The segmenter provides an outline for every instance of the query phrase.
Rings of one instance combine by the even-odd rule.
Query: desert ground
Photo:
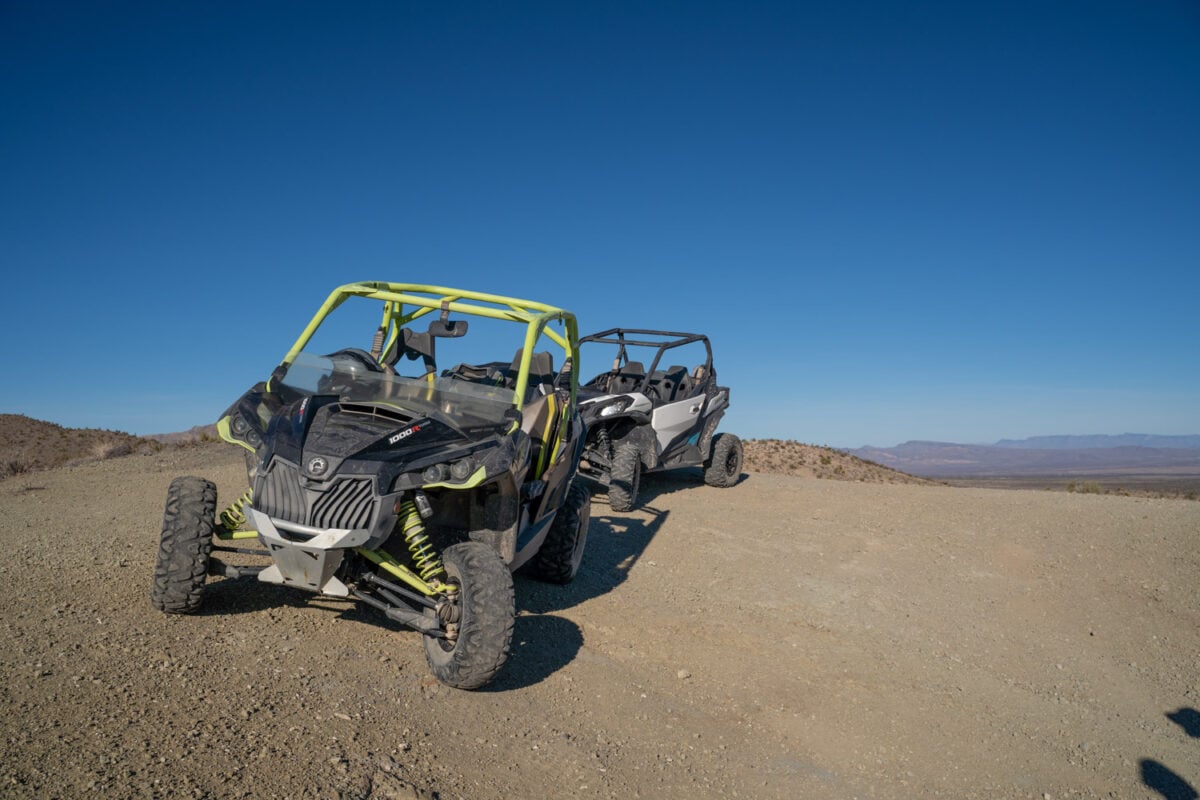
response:
[[[516,579],[518,617],[510,660],[495,683],[476,693],[447,689],[430,678],[419,636],[347,603],[244,580],[211,579],[201,614],[181,617],[158,614],[148,597],[166,486],[178,474],[210,476],[227,502],[244,490],[242,458],[232,447],[202,444],[12,475],[0,483],[2,645],[0,649],[0,796],[8,798],[675,798],[1195,798],[1200,773],[1200,503],[1187,500],[841,480],[748,471],[732,489],[709,488],[693,470],[645,479],[645,507],[618,515],[596,496],[582,572],[567,588]]]

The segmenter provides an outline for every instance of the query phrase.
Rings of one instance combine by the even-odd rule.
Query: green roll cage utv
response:
[[[590,514],[590,492],[575,477],[585,436],[577,407],[578,330],[572,313],[541,303],[458,289],[402,283],[360,282],[335,288],[267,381],[257,383],[228,408],[217,424],[221,438],[244,449],[250,490],[218,514],[215,484],[201,477],[178,477],[169,487],[151,594],[153,606],[166,613],[190,613],[199,609],[207,576],[245,577],[363,603],[422,634],[428,665],[439,680],[457,688],[476,688],[492,680],[507,659],[515,614],[512,572],[520,568],[539,579],[565,584],[575,576],[583,556]],[[351,297],[382,303],[382,319],[369,350],[350,348],[319,355],[305,349],[328,317]],[[515,332],[502,360],[438,367],[439,346],[468,339],[471,319],[498,320],[516,325],[476,324]],[[224,563],[214,554],[228,551],[269,557],[269,563],[247,567]],[[497,340],[486,335],[471,346],[493,348]],[[561,368],[555,371],[553,350],[559,351]],[[403,374],[412,361],[416,374]]]

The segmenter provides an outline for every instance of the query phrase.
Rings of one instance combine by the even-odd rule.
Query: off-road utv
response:
[[[151,595],[153,606],[167,613],[191,613],[200,606],[207,575],[256,576],[257,580],[361,602],[422,633],[429,668],[440,681],[458,688],[477,688],[493,678],[507,659],[515,612],[512,571],[520,568],[547,582],[566,583],[575,576],[583,556],[590,512],[590,492],[575,477],[584,439],[577,405],[578,331],[572,313],[540,303],[450,288],[364,281],[335,289],[267,381],[256,384],[224,412],[217,425],[221,438],[245,450],[250,491],[218,514],[214,483],[199,477],[178,477],[169,488]],[[348,300],[372,312],[362,339],[369,342],[380,302],[383,316],[369,350],[348,348],[320,355],[308,350],[320,325]],[[475,330],[489,327],[515,334],[502,360],[439,368],[443,349],[473,354],[503,346],[484,329],[469,348]],[[212,552],[254,553],[270,558],[269,564],[248,567],[222,563]],[[559,351],[563,368],[555,372],[552,353],[541,346]],[[255,539],[261,547],[236,546]]]
[[[729,388],[718,385],[709,339],[703,335],[652,330],[612,328],[580,339],[582,367],[602,362],[607,368],[579,387],[580,408],[588,433],[579,472],[595,485],[606,486],[612,510],[627,511],[636,506],[642,472],[702,465],[705,483],[723,488],[734,485],[740,476],[743,450],[739,437],[729,433],[716,434],[716,429],[729,404]],[[691,366],[673,362],[692,358]],[[630,351],[642,358],[631,359]]]

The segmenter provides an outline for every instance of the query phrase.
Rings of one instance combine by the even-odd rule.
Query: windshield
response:
[[[514,407],[513,390],[500,386],[488,386],[447,377],[438,377],[433,380],[389,374],[351,354],[339,353],[328,356],[300,353],[288,367],[282,379],[283,386],[305,395],[337,395],[343,404],[363,404],[395,409],[419,417],[434,417],[456,428],[498,424],[504,421]]]

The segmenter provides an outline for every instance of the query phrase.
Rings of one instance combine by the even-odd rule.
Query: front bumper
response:
[[[250,508],[248,513],[262,543],[275,562],[259,574],[258,579],[265,582],[291,586],[323,594],[341,597],[350,596],[345,583],[333,576],[341,564],[346,550],[364,546],[372,535],[370,529],[322,529],[270,517],[263,512]]]

